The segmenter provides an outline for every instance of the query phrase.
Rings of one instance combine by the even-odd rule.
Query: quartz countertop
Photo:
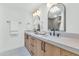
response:
[[[27,34],[39,39],[40,40],[44,41],[51,44],[64,49],[72,52],[79,55],[79,39],[70,38],[66,37],[58,37],[54,36],[44,35],[36,34],[32,32],[26,32]]]

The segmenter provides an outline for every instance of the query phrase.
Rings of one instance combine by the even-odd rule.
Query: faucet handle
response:
[[[61,34],[57,33],[57,37],[59,37],[59,35]]]

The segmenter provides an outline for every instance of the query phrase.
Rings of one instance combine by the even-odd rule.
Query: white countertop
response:
[[[47,35],[43,35],[35,34],[32,32],[26,32],[27,34],[37,38],[41,40],[49,43],[64,49],[72,52],[79,55],[79,39],[70,38],[62,37],[58,37],[52,36],[52,37]]]

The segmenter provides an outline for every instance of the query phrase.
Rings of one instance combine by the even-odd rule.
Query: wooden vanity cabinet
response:
[[[29,51],[32,56],[38,56],[42,55],[41,50],[41,41],[31,36],[30,35],[28,40],[29,40],[28,44],[29,42],[29,48],[28,46],[29,50],[28,48]]]
[[[31,51],[33,56],[36,56],[37,54],[37,38],[36,40],[33,36],[32,38],[31,45]]]
[[[78,56],[78,55],[71,52],[64,49],[61,49],[60,52],[61,52],[61,56]]]
[[[31,54],[31,46],[32,40],[30,35],[28,38],[28,49]],[[26,48],[27,48],[27,47],[26,46]]]
[[[26,40],[27,46],[26,47],[32,56],[34,54],[33,51],[33,40],[31,36],[28,36],[28,39]]]
[[[60,48],[57,47],[47,43],[43,41],[37,39],[36,41],[37,43],[37,54],[35,55],[40,56],[59,56],[60,54]]]
[[[57,47],[57,46],[46,43],[45,46],[45,51],[44,55],[47,56],[79,56],[76,54],[71,52],[61,48]]]
[[[54,45],[48,43],[36,38],[29,35],[26,35],[25,33],[25,46],[28,50],[32,56],[78,56],[78,55],[68,51],[64,49],[58,47]]]
[[[60,48],[50,44],[46,43],[45,46],[45,54],[43,55],[48,56],[60,56]]]
[[[37,39],[37,55],[40,56],[44,56],[44,51],[43,46],[44,48],[43,44],[43,41]]]
[[[44,51],[43,46],[44,48],[43,44],[43,41],[40,40],[31,36],[29,36],[29,51],[32,56],[44,56]]]
[[[29,37],[25,32],[24,36],[24,40],[25,38],[24,43],[26,48],[28,49],[29,47],[29,42],[28,38],[29,40],[28,36]]]

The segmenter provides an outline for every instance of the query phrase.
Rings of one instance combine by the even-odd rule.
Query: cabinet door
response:
[[[44,54],[44,52],[42,48],[43,48],[43,44],[42,46],[43,41],[41,41],[33,37],[30,39],[32,39],[31,44],[31,50],[32,56],[43,56]]]
[[[32,37],[31,48],[32,46],[31,51],[32,51],[32,55],[35,56],[37,55],[37,40],[36,39]]]
[[[36,56],[37,54],[37,39],[33,38],[35,37],[29,36],[29,51],[32,56]]]
[[[31,45],[32,41],[31,36],[29,36],[28,43],[28,49],[31,54],[32,46]]]
[[[62,49],[61,49],[60,53],[61,51],[61,56],[77,56],[77,54],[75,54],[66,50]]]
[[[40,56],[44,56],[43,45],[42,46],[43,41],[37,39],[37,55]]]
[[[60,48],[57,47],[53,45],[46,43],[45,46],[45,56],[59,56],[60,54]]]
[[[26,44],[27,42],[27,47],[26,47],[32,56],[33,52],[32,49],[33,51],[33,46],[32,48],[33,41],[31,36],[28,36],[28,40],[27,38],[26,42],[27,40]]]

